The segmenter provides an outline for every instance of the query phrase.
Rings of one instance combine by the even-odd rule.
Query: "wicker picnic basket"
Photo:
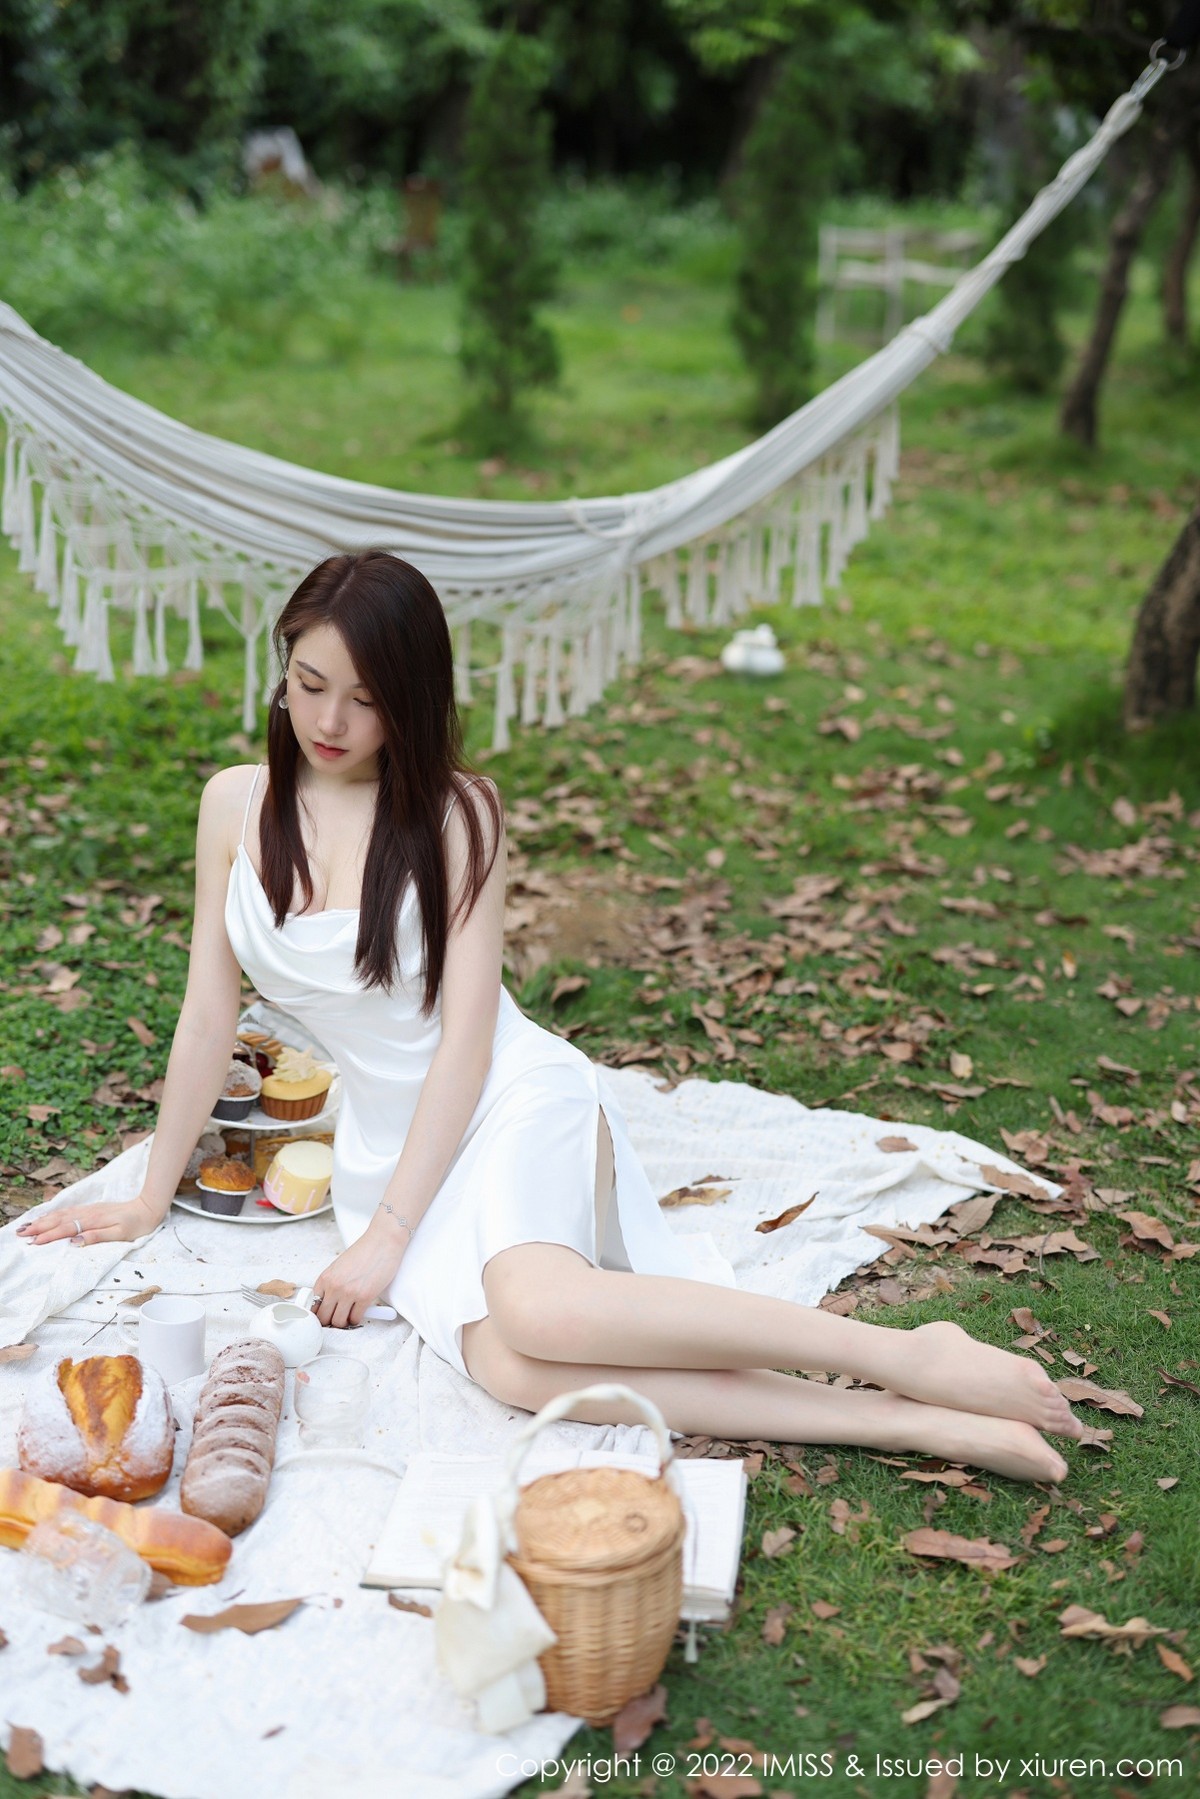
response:
[[[666,1661],[678,1623],[682,1600],[682,1555],[685,1521],[678,1494],[666,1474],[673,1454],[664,1419],[649,1401],[622,1385],[601,1385],[560,1397],[542,1410],[523,1431],[509,1456],[510,1499],[515,1492],[517,1469],[528,1445],[542,1427],[567,1415],[584,1399],[633,1403],[656,1434],[660,1460],[659,1474],[652,1479],[637,1471],[611,1468],[576,1469],[535,1479],[516,1496],[514,1522],[518,1548],[508,1558],[559,1641],[538,1659],[547,1687],[547,1708],[574,1714],[593,1724],[609,1723],[629,1700],[652,1688]]]

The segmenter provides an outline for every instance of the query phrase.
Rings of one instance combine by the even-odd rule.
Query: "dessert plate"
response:
[[[256,1188],[244,1197],[241,1213],[221,1214],[206,1211],[195,1194],[177,1194],[172,1202],[174,1206],[213,1222],[234,1224],[267,1225],[295,1223],[332,1211],[332,1202],[328,1198],[323,1205],[311,1212],[295,1215],[282,1212],[270,1206],[259,1205],[258,1201],[263,1197],[260,1188]]]

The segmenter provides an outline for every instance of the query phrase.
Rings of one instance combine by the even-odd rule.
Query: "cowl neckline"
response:
[[[284,924],[301,923],[335,917],[359,917],[361,908],[325,908],[315,912],[292,912],[285,915]],[[243,858],[249,870],[253,886],[265,906],[271,911],[274,923],[273,909],[258,872],[253,863],[244,842],[238,845],[236,855],[230,871],[231,879],[239,857]]]

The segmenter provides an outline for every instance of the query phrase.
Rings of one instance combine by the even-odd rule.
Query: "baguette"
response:
[[[197,1586],[215,1583],[223,1578],[233,1547],[227,1535],[213,1524],[158,1507],[137,1507],[126,1502],[99,1497],[85,1498],[68,1488],[15,1469],[0,1469],[0,1545],[18,1549],[35,1525],[68,1512],[79,1512],[110,1530],[166,1578],[179,1585]]]

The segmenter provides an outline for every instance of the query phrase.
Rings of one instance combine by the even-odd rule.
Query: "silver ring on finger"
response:
[[[85,1234],[81,1221],[74,1219],[74,1235],[77,1240],[84,1240]]]

